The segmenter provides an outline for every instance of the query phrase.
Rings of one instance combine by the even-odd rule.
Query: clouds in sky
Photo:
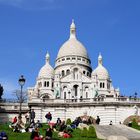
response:
[[[0,0],[0,5],[3,4],[3,5],[7,5],[14,6],[14,7],[26,9],[31,10],[44,10],[42,9],[48,10],[53,9],[60,8],[60,5],[61,1],[64,1],[62,0]]]

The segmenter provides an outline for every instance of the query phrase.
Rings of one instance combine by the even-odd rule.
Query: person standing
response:
[[[27,112],[25,116],[26,120],[26,124],[29,124],[30,119],[29,118],[29,112]]]
[[[30,116],[31,120],[31,122],[34,122],[35,117],[35,113],[33,108],[30,115],[32,116]]]
[[[99,126],[100,120],[99,115],[98,117],[97,115],[96,124],[98,124]]]
[[[47,124],[48,122],[49,124],[52,119],[52,115],[49,111],[45,116],[47,120]]]

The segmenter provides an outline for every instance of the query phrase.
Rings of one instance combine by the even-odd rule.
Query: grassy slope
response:
[[[9,139],[12,140],[30,140],[30,133],[20,133],[12,132],[12,130],[7,126],[9,125],[4,124],[2,125],[0,125],[0,131],[5,131],[7,134]],[[81,130],[77,129],[72,133],[73,137],[68,139],[71,140],[98,140],[100,139],[92,138],[88,138],[84,137],[86,138],[80,136],[81,134]],[[45,129],[48,127],[45,125],[42,126],[44,127],[40,129],[40,134],[44,136],[45,136]],[[64,138],[58,138],[57,133],[54,132],[53,135],[53,139],[56,140],[64,140]]]

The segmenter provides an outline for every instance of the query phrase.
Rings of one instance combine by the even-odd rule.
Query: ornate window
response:
[[[62,70],[62,77],[65,76],[65,72],[66,71]]]
[[[100,88],[102,88],[102,83],[100,83]]]
[[[70,60],[70,58],[66,58],[66,60]]]
[[[81,58],[77,58],[77,60],[81,60]]]
[[[83,71],[83,75],[84,74],[87,72]]]
[[[74,68],[74,79],[78,79],[78,68]]]
[[[47,81],[47,87],[49,87],[49,81]]]
[[[47,84],[45,80],[44,85],[45,88]]]
[[[103,88],[105,88],[105,83],[103,83]]]
[[[69,68],[66,72],[67,75],[70,74],[70,71]]]

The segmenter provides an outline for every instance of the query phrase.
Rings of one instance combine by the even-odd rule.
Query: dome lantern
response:
[[[76,38],[76,28],[73,18],[72,21],[70,28],[70,40],[72,38]]]
[[[101,53],[99,53],[98,60],[98,65],[102,65],[103,64],[102,57]]]
[[[47,51],[46,58],[46,63],[50,63],[50,56],[48,52]]]

